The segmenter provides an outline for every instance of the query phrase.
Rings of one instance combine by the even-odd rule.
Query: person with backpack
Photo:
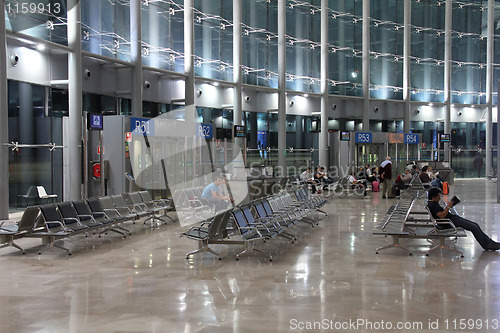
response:
[[[385,161],[381,163],[380,168],[379,166],[379,171],[382,187],[382,198],[394,198],[394,195],[392,195],[392,166],[391,157],[387,156]]]

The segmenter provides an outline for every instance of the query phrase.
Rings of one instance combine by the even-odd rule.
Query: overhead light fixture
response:
[[[46,49],[46,48],[45,44],[38,43],[37,45],[36,43],[36,48],[38,51],[42,51]]]

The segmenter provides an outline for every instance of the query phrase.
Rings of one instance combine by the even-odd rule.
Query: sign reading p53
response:
[[[355,143],[372,143],[372,133],[355,133]]]
[[[404,143],[409,144],[418,144],[419,142],[419,135],[417,134],[405,134],[404,137]]]

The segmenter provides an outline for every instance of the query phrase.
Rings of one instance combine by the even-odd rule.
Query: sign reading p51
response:
[[[130,131],[131,131],[133,135],[154,135],[154,120],[146,118],[137,118],[131,117],[130,120]]]
[[[355,133],[355,143],[372,143],[372,133]]]
[[[405,134],[404,137],[404,143],[409,144],[418,144],[419,142],[419,135],[417,134]]]

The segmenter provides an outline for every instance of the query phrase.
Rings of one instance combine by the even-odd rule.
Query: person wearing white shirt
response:
[[[311,169],[308,167],[305,171],[301,173],[300,178],[301,181],[306,182],[310,180],[312,178]]]

